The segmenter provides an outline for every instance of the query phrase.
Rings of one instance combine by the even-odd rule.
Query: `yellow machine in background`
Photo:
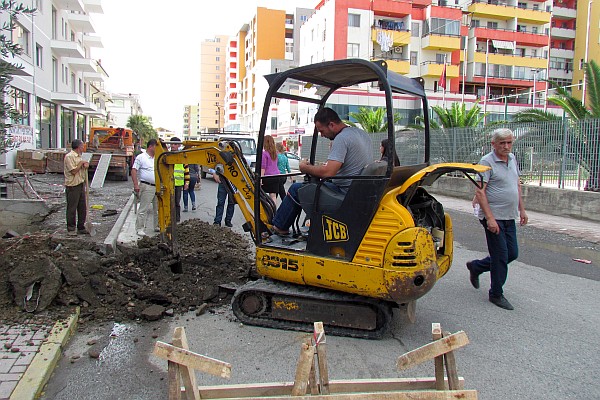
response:
[[[453,253],[452,221],[439,202],[424,189],[446,172],[462,173],[476,184],[473,176],[485,171],[487,167],[461,163],[429,165],[429,134],[427,114],[424,115],[425,127],[421,130],[397,129],[402,121],[394,121],[394,107],[400,96],[421,102],[424,110],[429,110],[423,87],[418,82],[387,70],[383,62],[374,63],[363,60],[337,60],[298,68],[266,77],[270,85],[267,95],[258,140],[255,171],[249,166],[236,142],[226,140],[211,142],[184,142],[183,151],[169,152],[158,146],[155,155],[160,231],[174,253],[178,252],[173,219],[173,164],[197,164],[214,169],[233,196],[245,219],[244,229],[251,234],[256,246],[256,271],[264,278],[248,283],[237,290],[232,301],[233,312],[243,323],[285,329],[311,330],[313,321],[324,321],[329,334],[368,338],[380,338],[391,321],[393,307],[407,307],[413,317],[415,301],[429,291],[451,266]],[[276,206],[260,188],[261,154],[270,105],[273,99],[304,101],[323,107],[331,96],[339,89],[361,83],[377,83],[388,112],[388,138],[394,151],[413,149],[423,156],[417,163],[394,167],[392,156],[388,162],[376,161],[366,166],[360,175],[350,177],[353,182],[345,195],[328,190],[318,178],[306,177],[306,183],[299,192],[300,203],[311,224],[307,233],[297,229],[292,237],[273,235],[271,222]],[[318,134],[315,130],[310,161],[315,162]]]

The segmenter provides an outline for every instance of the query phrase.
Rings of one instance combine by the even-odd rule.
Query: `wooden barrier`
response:
[[[228,399],[255,399],[259,398],[280,399],[298,398],[315,400],[336,399],[350,400],[355,399],[373,400],[402,399],[422,400],[477,399],[477,391],[464,389],[464,379],[458,376],[454,354],[455,350],[468,344],[466,333],[462,331],[452,334],[442,331],[439,323],[432,324],[432,342],[400,356],[397,361],[397,369],[404,370],[426,361],[434,360],[435,378],[398,378],[376,379],[338,380],[329,381],[325,333],[322,322],[315,322],[313,337],[302,343],[296,370],[294,383],[261,383],[211,386],[196,386],[195,370],[228,379],[231,377],[231,364],[194,353],[189,350],[184,328],[179,327],[174,330],[173,345],[161,342],[156,342],[153,354],[168,361],[169,400]]]

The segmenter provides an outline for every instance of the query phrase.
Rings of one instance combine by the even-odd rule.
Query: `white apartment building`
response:
[[[127,94],[121,93],[111,93],[111,99],[105,103],[106,107],[106,116],[107,124],[116,127],[126,127],[130,117],[134,115],[142,115],[143,111],[140,102],[139,95],[128,93]]]
[[[23,15],[19,17],[8,39],[21,45],[24,51],[22,55],[4,59],[4,61],[22,65],[23,69],[15,76],[11,83],[9,99],[22,116],[13,123],[23,130],[31,132],[33,147],[40,148],[68,147],[73,139],[78,138],[86,139],[92,118],[106,118],[104,104],[110,97],[104,90],[103,83],[106,77],[106,73],[98,62],[92,59],[90,54],[92,48],[102,47],[102,41],[95,33],[92,15],[103,13],[101,0],[21,0],[24,5],[38,9],[33,15]],[[0,17],[0,23],[4,24],[9,23],[9,16],[4,13]]]
[[[197,105],[188,105],[184,106],[183,123],[183,140],[199,140],[199,137],[202,132],[202,128],[200,124],[200,108],[199,104]]]

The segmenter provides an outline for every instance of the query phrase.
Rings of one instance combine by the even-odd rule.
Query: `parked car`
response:
[[[300,157],[294,153],[288,152],[283,153],[285,154],[288,159],[289,164],[292,171],[292,172],[299,171],[299,167]]]

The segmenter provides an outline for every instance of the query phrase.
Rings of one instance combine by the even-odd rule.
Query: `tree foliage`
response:
[[[481,113],[481,108],[476,101],[471,109],[467,110],[465,103],[453,102],[449,109],[438,106],[432,106],[432,109],[438,117],[440,121],[440,125],[433,121],[432,122],[431,127],[435,129],[441,127],[445,128],[468,127],[478,127],[487,114]]]
[[[7,129],[12,125],[6,121],[17,119],[19,115],[10,102],[5,101],[11,89],[10,84],[14,75],[18,70],[23,69],[21,65],[16,64],[5,61],[4,59],[16,56],[22,54],[24,50],[17,44],[12,42],[11,33],[15,27],[15,23],[20,15],[33,14],[35,9],[29,8],[20,3],[10,0],[8,1],[4,0],[0,2],[0,14],[6,14],[10,17],[8,21],[3,23],[0,29],[0,53],[2,57],[0,60],[0,142],[0,154],[5,153],[11,144],[10,139],[7,134]]]
[[[550,112],[545,111],[541,109],[526,109],[521,111],[520,111],[513,116],[513,121],[522,123],[544,121],[552,121],[561,120],[561,117],[557,115]]]
[[[347,121],[343,121],[347,124],[354,127],[359,127],[368,133],[387,132],[388,126],[386,116],[386,109],[382,108],[360,107],[358,112],[350,112],[349,117],[354,119],[358,122]]]
[[[142,146],[145,146],[148,140],[153,139],[157,139],[158,137],[157,131],[154,129],[148,117],[143,115],[133,115],[128,118],[127,126],[139,135]]]

